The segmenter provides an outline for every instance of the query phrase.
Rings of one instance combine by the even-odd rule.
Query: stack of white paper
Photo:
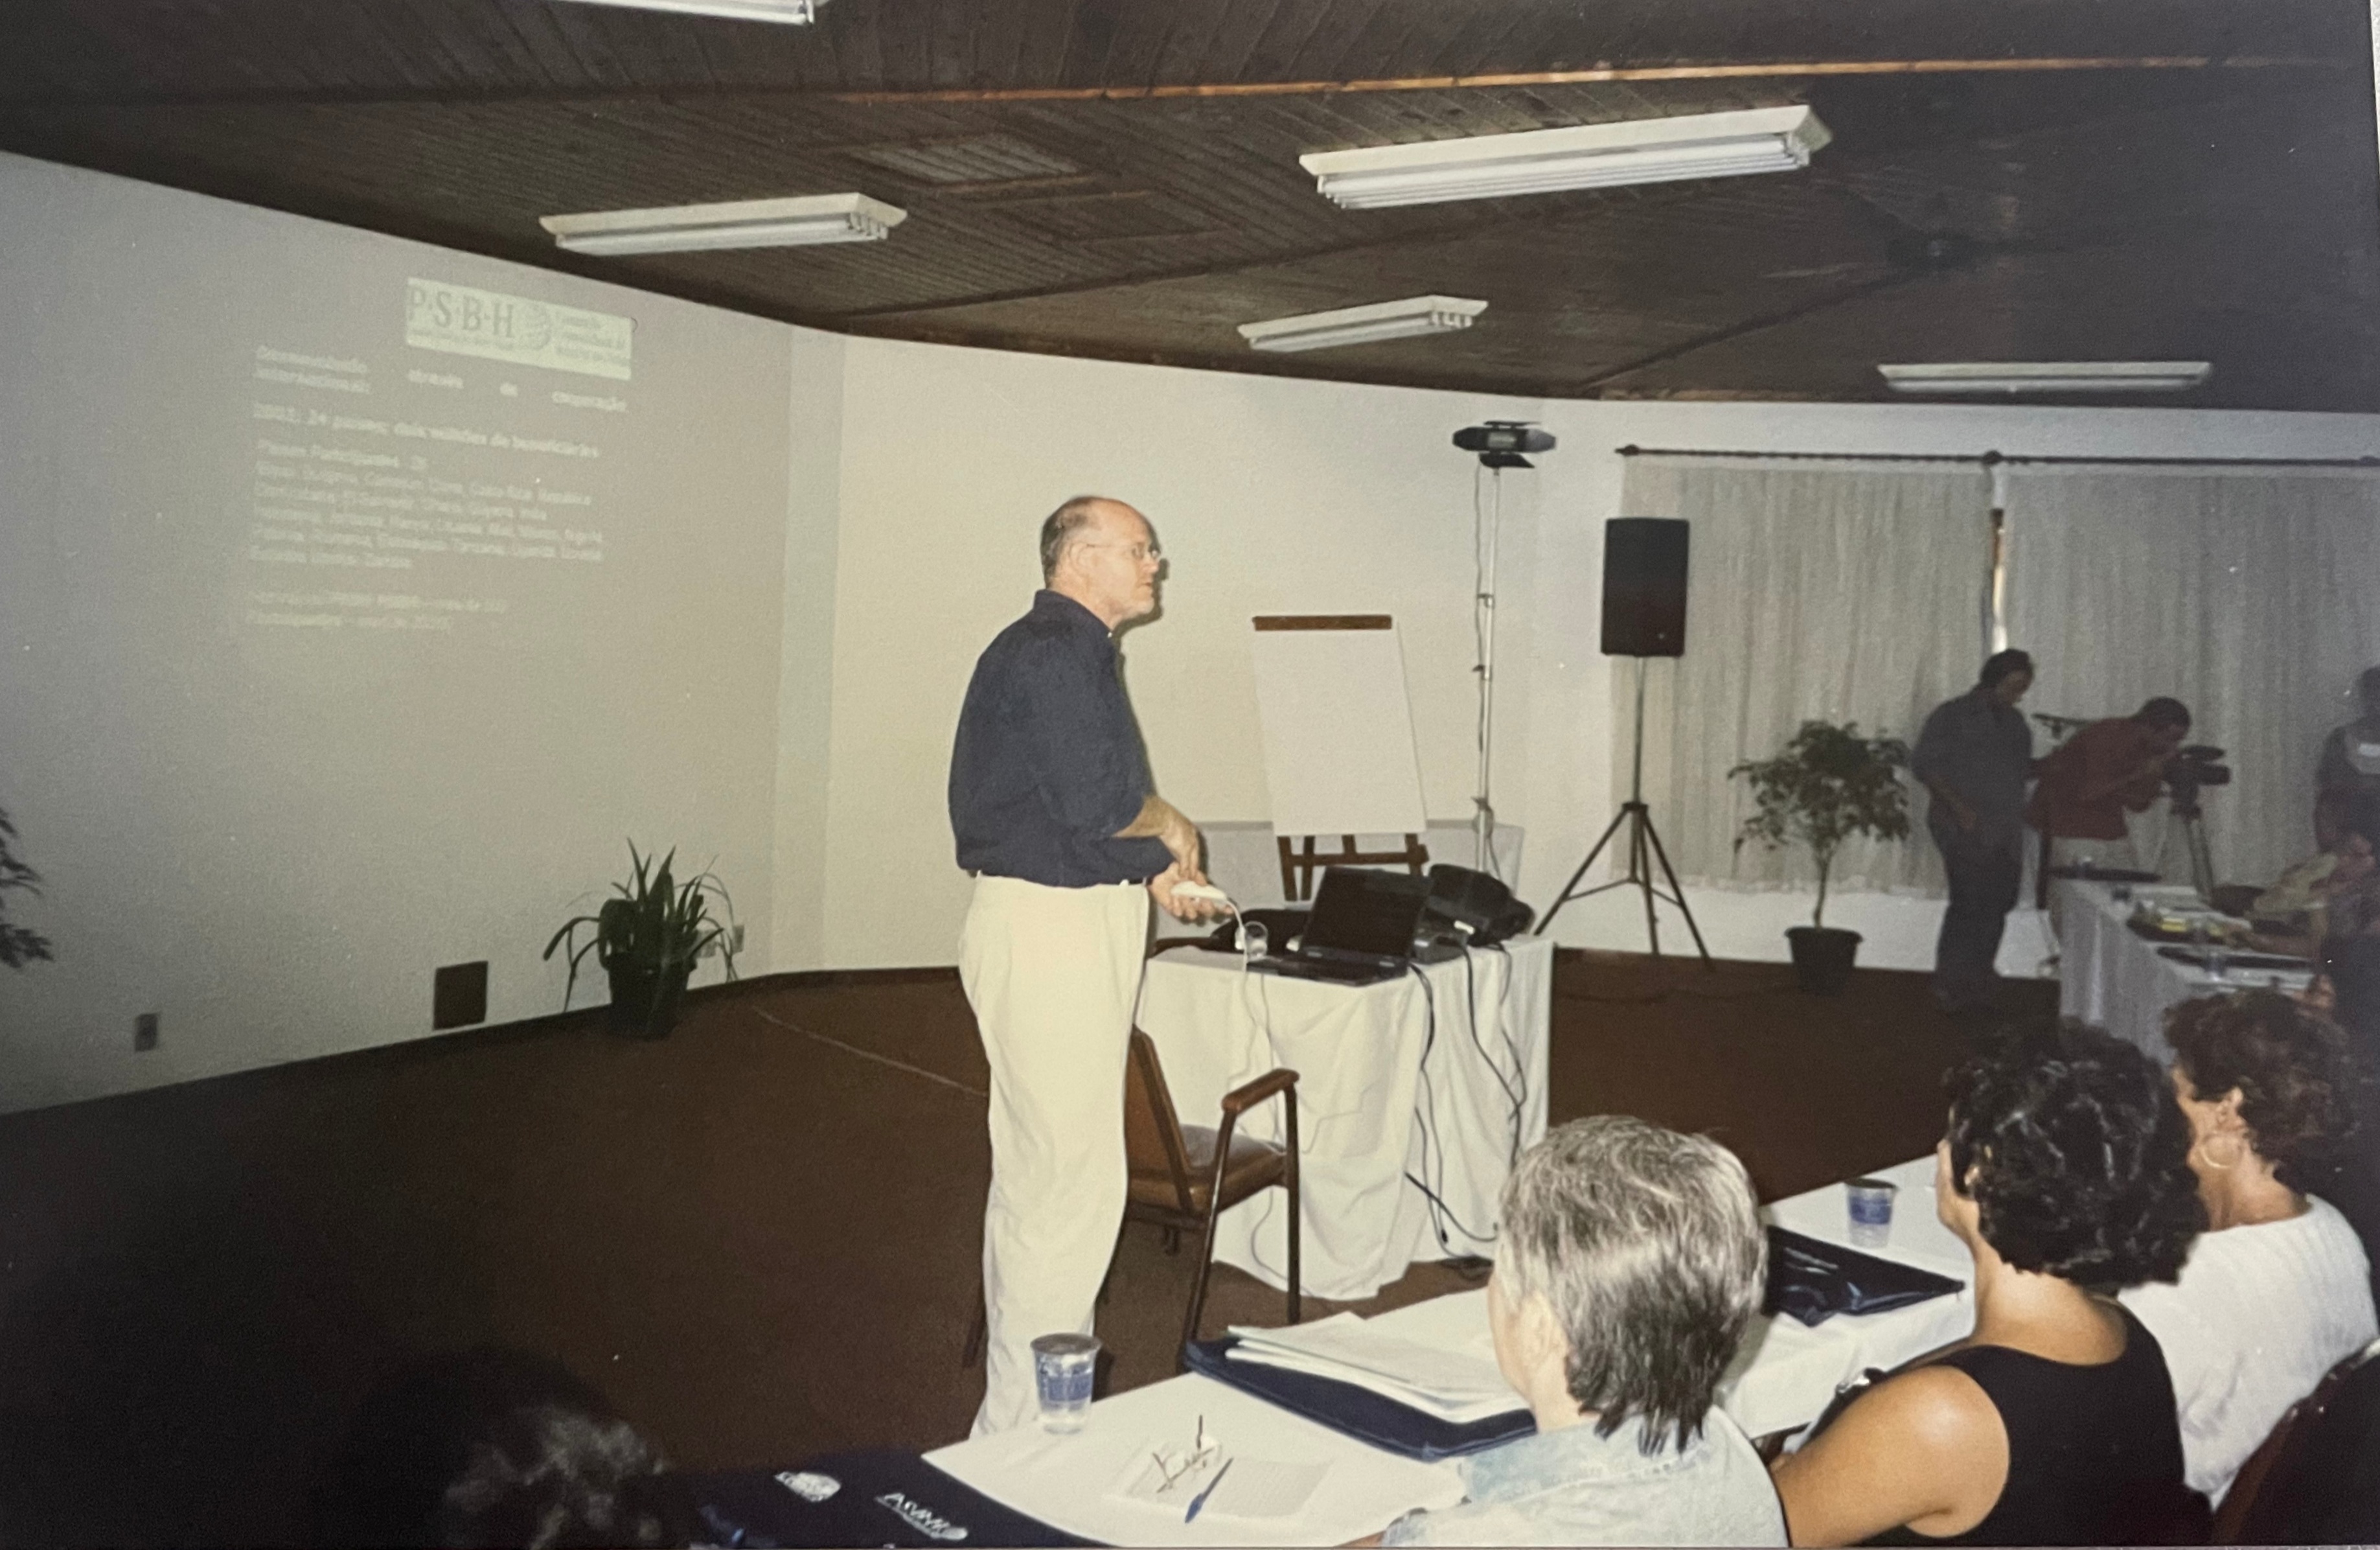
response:
[[[1354,1385],[1447,1422],[1465,1424],[1524,1408],[1524,1401],[1507,1384],[1493,1362],[1470,1354],[1430,1347],[1378,1331],[1353,1313],[1342,1313],[1316,1323],[1281,1328],[1232,1327],[1238,1342],[1228,1349],[1229,1360],[1253,1362]]]

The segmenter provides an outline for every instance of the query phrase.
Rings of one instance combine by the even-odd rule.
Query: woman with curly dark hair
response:
[[[2218,1504],[2242,1464],[2293,1402],[2310,1393],[2331,1365],[2371,1342],[2376,1333],[2367,1260],[2353,1227],[2332,1204],[2303,1192],[2309,1184],[2333,1176],[2353,1129],[2353,1073],[2341,1032],[2277,991],[2259,990],[2180,1003],[2167,1013],[2167,1035],[2176,1053],[2171,1083],[2192,1136],[2189,1160],[2209,1220],[2176,1284],[2130,1288],[2122,1301],[2158,1339],[2174,1380],[2189,1483]]]
[[[2189,1133],[2163,1076],[2143,1054],[2098,1031],[2072,1025],[2042,1029],[1957,1068],[1949,1076],[1950,1120],[1936,1163],[1937,1213],[1973,1255],[1974,1333],[1946,1354],[1878,1382],[1774,1471],[1794,1545],[1859,1542],[2059,1544],[2164,1543],[2204,1530],[2205,1504],[2187,1489],[2171,1384],[2156,1339],[2111,1296],[2119,1287],[2177,1275],[2204,1217],[2187,1163]]]

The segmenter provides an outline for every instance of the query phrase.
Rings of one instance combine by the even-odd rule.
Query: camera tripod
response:
[[[1670,903],[1681,911],[1705,967],[1713,967],[1711,958],[1642,797],[1646,658],[1637,657],[1631,794],[1545,913],[1536,930],[1547,932],[1558,911],[1570,901],[1622,887],[1636,887],[1642,895],[1651,954],[1661,956],[1656,900]],[[1623,876],[1582,891],[1577,885],[1625,824],[1628,873]],[[1653,868],[1657,862],[1670,891],[1664,893],[1655,885]]]
[[[2194,784],[2182,787],[2168,786],[2170,817],[2180,824],[2191,865],[2192,884],[2201,898],[2211,902],[2216,884],[2215,873],[2205,834],[2203,811],[2198,799],[2198,787]]]

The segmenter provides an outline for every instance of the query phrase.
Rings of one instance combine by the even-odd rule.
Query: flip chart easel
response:
[[[1271,616],[1255,617],[1252,647],[1272,821],[1281,860],[1284,897],[1293,901],[1309,897],[1316,870],[1332,864],[1402,864],[1417,875],[1427,863],[1424,802],[1399,636],[1390,615]],[[1360,850],[1358,835],[1402,834],[1401,850]],[[1338,835],[1339,851],[1317,853],[1316,836]]]

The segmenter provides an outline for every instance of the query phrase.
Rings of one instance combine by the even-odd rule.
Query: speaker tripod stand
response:
[[[1642,796],[1646,659],[1640,655],[1634,658],[1637,665],[1631,794],[1572,874],[1536,928],[1541,933],[1548,931],[1555,916],[1568,902],[1619,888],[1634,887],[1641,892],[1652,956],[1661,957],[1657,901],[1673,905],[1682,916],[1705,967],[1713,967],[1711,958]],[[1627,873],[1623,876],[1581,891],[1578,885],[1623,827],[1626,831]],[[1653,870],[1657,863],[1670,891],[1664,893],[1657,886]]]

